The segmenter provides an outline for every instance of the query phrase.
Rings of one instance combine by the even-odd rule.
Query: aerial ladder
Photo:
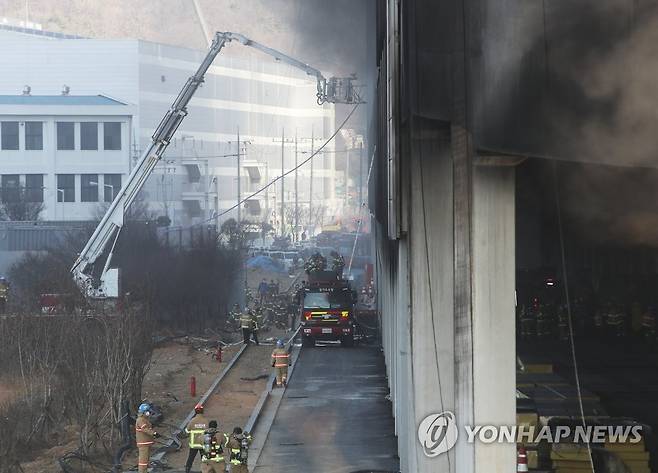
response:
[[[205,57],[194,74],[189,78],[154,132],[149,146],[142,155],[122,188],[118,193],[75,262],[71,269],[74,280],[84,295],[91,299],[118,298],[120,293],[120,279],[119,268],[111,267],[112,259],[119,235],[124,225],[125,214],[166,150],[172,138],[188,112],[187,106],[204,79],[205,74],[215,58],[226,44],[232,41],[254,48],[281,61],[300,69],[316,79],[317,85],[316,99],[319,106],[325,103],[344,104],[354,104],[362,102],[354,85],[355,76],[343,78],[335,77],[325,78],[320,71],[300,61],[254,41],[238,33],[226,32],[217,32]]]

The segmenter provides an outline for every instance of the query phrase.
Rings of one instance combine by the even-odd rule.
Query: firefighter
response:
[[[643,315],[642,320],[642,325],[643,335],[645,340],[649,345],[653,345],[656,341],[656,312],[654,306],[649,306]]]
[[[295,293],[289,296],[288,301],[288,305],[287,310],[289,321],[289,326],[288,330],[292,331],[295,329],[296,323],[297,312],[299,311],[299,305],[297,302],[298,298],[297,295],[298,289],[297,287]]]
[[[287,378],[288,366],[290,366],[290,357],[288,351],[285,349],[283,340],[279,339],[276,344],[276,347],[273,351],[271,356],[272,360],[271,365],[275,368],[277,388],[278,387],[287,385]]]
[[[248,452],[252,439],[251,435],[247,432],[243,432],[240,427],[235,427],[228,441],[228,448],[230,452],[231,473],[248,473]]]
[[[558,329],[559,339],[562,341],[568,341],[570,336],[568,319],[568,315],[567,308],[563,305],[558,308]]]
[[[263,278],[258,287],[258,292],[260,299],[260,304],[264,303],[267,297],[269,291],[269,287],[267,282],[265,278]]]
[[[247,314],[250,314],[252,327],[251,325],[251,333],[253,337],[254,341],[257,346],[259,345],[258,334],[260,328],[261,322],[260,317],[255,312],[250,310]]]
[[[225,473],[226,467],[225,454],[225,450],[228,446],[228,437],[217,430],[218,425],[216,420],[211,420],[208,425],[208,429],[204,431],[203,442],[203,448],[201,454],[201,473]]]
[[[520,308],[520,314],[521,336],[524,338],[529,338],[535,335],[535,320],[532,311],[524,305]]]
[[[161,437],[153,428],[149,418],[151,411],[151,406],[147,403],[142,403],[138,409],[138,416],[135,423],[136,437],[136,442],[138,450],[138,472],[147,472],[150,459],[150,451],[151,447],[154,443],[154,439]]]
[[[343,256],[341,255],[336,251],[331,251],[330,255],[331,255],[332,259],[331,264],[332,262],[332,270],[336,272],[339,276],[342,276],[343,271],[345,264],[345,262]]]
[[[229,316],[230,320],[232,324],[238,324],[241,314],[240,305],[237,303],[235,303],[232,310],[230,311]]]
[[[274,279],[271,279],[268,287],[269,291],[270,299],[273,299],[278,295],[279,291],[279,283],[277,282],[275,283]]]
[[[252,320],[251,311],[249,310],[242,313],[240,317],[240,323],[243,335],[243,344],[250,344],[251,332],[253,323]]]
[[[10,285],[9,284],[5,277],[0,277],[0,314],[4,314],[6,312],[9,296]]]
[[[195,415],[188,424],[185,431],[189,436],[189,452],[185,467],[185,472],[190,473],[194,461],[196,456],[203,453],[203,447],[204,433],[209,427],[209,423],[203,414],[204,408],[202,404],[198,404],[194,407]]]
[[[326,259],[318,252],[314,253],[308,260],[305,265],[305,270],[307,274],[318,272],[326,270],[327,263]]]

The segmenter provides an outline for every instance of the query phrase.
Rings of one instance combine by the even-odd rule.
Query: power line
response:
[[[216,158],[220,158],[237,157],[237,153],[230,153],[232,154],[212,155],[200,155],[192,156],[166,155],[163,159],[175,159],[192,160],[203,159]]]
[[[293,168],[283,173],[259,189],[238,202],[238,203],[220,213],[213,216],[200,222],[185,228],[190,228],[208,223],[219,218],[235,209],[255,196],[266,190],[280,180],[284,178],[313,159],[317,155],[332,141],[343,128],[359,106],[361,103],[356,103],[354,107],[335,131],[314,153]],[[184,227],[178,227],[176,230],[182,229]]]
[[[254,192],[237,204],[226,210],[207,220],[208,221],[219,218],[233,210],[238,206],[267,189],[279,180],[284,178],[295,171],[314,158],[318,154],[334,139],[354,113],[360,104],[357,103],[340,125],[328,139],[310,156],[293,168],[283,173],[258,190]]]
[[[570,345],[574,371],[574,376],[576,385],[579,408],[583,427],[586,429],[586,424],[579,373],[578,369],[574,336],[570,298],[566,259],[565,252],[564,232],[562,220],[562,215],[559,190],[558,185],[558,175],[556,162],[553,160],[553,179],[557,217],[560,247],[560,252],[564,285],[564,289],[568,319]],[[593,473],[595,470],[589,438],[585,438],[589,461]]]

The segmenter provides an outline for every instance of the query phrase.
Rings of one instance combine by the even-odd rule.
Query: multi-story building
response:
[[[133,107],[102,95],[90,96],[55,95],[32,96],[27,88],[22,95],[0,95],[0,197],[5,204],[23,201],[44,204],[39,218],[46,220],[93,220],[118,192],[130,169],[131,136]]]
[[[186,226],[209,220],[218,222],[238,216],[238,209],[224,213],[238,202],[308,157],[312,146],[316,148],[333,134],[336,125],[333,105],[316,105],[315,83],[302,72],[256,53],[233,57],[242,45],[228,45],[209,69],[205,81],[188,108],[189,114],[177,132],[164,158],[145,187],[143,196],[153,214],[169,216],[174,225]],[[0,94],[17,95],[27,85],[35,95],[58,95],[65,84],[71,95],[105,95],[133,107],[132,126],[125,129],[126,151],[130,153],[130,165],[149,144],[151,134],[186,80],[199,65],[206,52],[136,40],[104,40],[86,39],[0,25]],[[288,224],[294,220],[296,202],[300,226],[308,226],[334,214],[337,208],[335,196],[335,156],[326,152],[316,158],[285,178],[283,184],[279,181],[240,206],[241,218],[256,221],[269,221],[280,229],[282,210]],[[0,162],[0,174],[9,173],[4,163]],[[240,136],[240,161],[238,173],[238,132]],[[82,168],[72,174],[80,175],[87,172]],[[0,114],[7,117],[4,108],[0,103]],[[56,217],[73,218],[73,213]]]

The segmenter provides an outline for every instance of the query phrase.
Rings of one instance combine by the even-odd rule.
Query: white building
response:
[[[281,138],[284,133],[283,169],[288,172],[295,164],[295,132],[298,138],[298,161],[305,159],[311,147],[310,137],[314,135],[316,148],[334,133],[334,110],[332,105],[317,106],[315,95],[315,83],[302,72],[257,53],[238,58],[229,55],[240,51],[241,45],[229,44],[210,67],[204,84],[190,104],[189,114],[177,132],[162,162],[148,182],[143,195],[154,213],[169,216],[175,225],[189,225],[200,222],[235,205],[238,200],[237,183],[237,134],[239,130],[241,142],[240,192],[242,199],[282,173]],[[134,106],[131,132],[125,136],[129,143],[132,163],[149,142],[151,134],[186,80],[198,66],[206,52],[136,40],[99,40],[78,38],[31,30],[18,30],[0,26],[0,94],[17,95],[27,84],[35,95],[58,95],[65,84],[70,87],[71,95],[105,95]],[[255,197],[242,210],[242,217],[257,221],[280,222],[282,194],[288,217],[295,200],[300,208],[300,224],[306,224],[324,215],[331,216],[337,207],[335,196],[335,162],[333,154],[327,153],[314,158],[312,180],[310,162],[297,172],[297,200],[293,175],[285,179],[283,193],[279,183]],[[235,210],[220,219],[238,216]],[[1,161],[0,174],[9,173]],[[4,105],[0,104],[0,114],[7,115]],[[309,201],[314,211],[309,213]],[[73,218],[67,214],[59,218]]]
[[[129,172],[133,107],[101,95],[93,96],[34,96],[27,93],[23,95],[0,95],[0,196],[5,203],[22,199],[45,204],[40,218],[47,220],[92,220],[97,217],[105,202],[110,202]]]

